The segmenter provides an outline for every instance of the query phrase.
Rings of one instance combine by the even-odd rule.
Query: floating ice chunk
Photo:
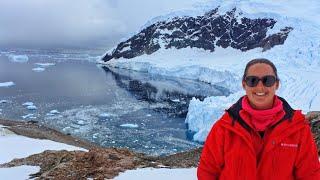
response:
[[[110,117],[112,115],[108,113],[103,113],[98,116],[102,118]]]
[[[71,127],[68,126],[64,128],[63,127],[62,131],[67,131],[71,130]]]
[[[128,123],[120,125],[121,127],[132,128],[136,128],[140,127],[136,124],[131,124]]]
[[[81,120],[80,120],[76,122],[78,125],[85,125],[86,124],[85,121]]]
[[[31,69],[36,72],[41,72],[45,71],[45,68],[39,67]]]
[[[170,101],[174,102],[180,102],[180,100],[178,99],[174,99]]]
[[[8,101],[6,100],[0,100],[0,104],[8,103]]]
[[[94,135],[92,136],[94,139],[98,138],[99,133],[94,133],[96,134],[92,134]]]
[[[26,118],[31,119],[35,119],[37,118],[33,115],[35,114],[28,114],[20,117],[24,118],[22,119],[28,119]]]
[[[54,63],[36,63],[34,64],[38,65],[42,67],[46,67],[53,66],[56,64]]]
[[[28,62],[29,59],[27,55],[18,55],[10,54],[8,57],[10,61],[15,62],[23,63]]]
[[[15,83],[10,81],[11,82],[6,82],[0,83],[0,87],[9,87],[15,85]]]
[[[61,113],[57,110],[51,110],[50,113],[53,114],[58,114]]]
[[[32,105],[26,107],[28,108],[26,109],[31,110],[36,110],[38,108],[36,106]]]
[[[45,115],[47,116],[54,116],[60,113],[58,110],[51,110],[50,112]]]
[[[32,102],[26,102],[21,105],[25,106],[33,106],[35,104]]]

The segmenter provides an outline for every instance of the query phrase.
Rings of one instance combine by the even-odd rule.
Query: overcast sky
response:
[[[23,47],[27,48],[34,47],[38,48],[45,47],[62,47],[69,48],[84,47],[91,48],[97,47],[101,48],[106,47],[108,48],[114,45],[122,38],[128,34],[136,31],[149,20],[156,16],[166,14],[177,9],[190,9],[195,2],[201,2],[201,0],[0,0],[0,47]]]

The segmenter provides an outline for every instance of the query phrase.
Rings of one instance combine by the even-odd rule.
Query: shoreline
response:
[[[181,152],[166,156],[151,156],[141,153],[135,152],[129,149],[113,148],[101,147],[86,141],[70,135],[66,135],[58,131],[37,123],[36,121],[29,121],[25,122],[10,120],[0,119],[0,124],[6,129],[18,135],[38,139],[45,139],[54,141],[87,149],[87,151],[47,150],[37,154],[32,154],[27,157],[15,159],[5,163],[0,164],[0,168],[8,168],[26,165],[31,166],[40,166],[40,171],[29,175],[33,178],[39,179],[54,178],[63,179],[71,175],[71,179],[80,179],[87,178],[102,179],[106,178],[111,179],[117,177],[121,172],[142,168],[165,168],[170,169],[193,168],[197,167],[202,148],[195,149],[185,152]]]
[[[86,149],[97,148],[101,148],[100,146],[92,143],[73,136],[64,134],[59,131],[56,130],[37,123],[37,121],[18,121],[14,120],[0,119],[0,125],[6,126],[5,127],[5,128],[15,133],[15,134],[31,138],[40,139],[45,139],[49,140],[79,147]]]

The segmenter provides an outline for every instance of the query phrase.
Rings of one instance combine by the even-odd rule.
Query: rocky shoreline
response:
[[[144,154],[133,152],[127,149],[111,148],[104,148],[99,146],[59,132],[39,124],[34,121],[24,122],[18,121],[4,120],[0,119],[0,124],[6,126],[7,129],[17,134],[33,138],[43,139],[47,139],[59,142],[84,148],[89,150],[88,152],[82,151],[45,151],[41,153],[32,155],[28,157],[19,159],[15,159],[8,163],[0,164],[0,167],[13,167],[23,165],[39,166],[41,168],[39,172],[30,176],[37,179],[85,179],[89,178],[98,179],[111,179],[118,175],[121,172],[132,169],[148,167],[163,168],[184,168],[197,167],[202,148],[198,148],[190,151],[178,153],[172,155],[156,157],[148,156]],[[320,112],[309,112],[306,116],[310,123],[317,143],[318,149],[320,149]]]

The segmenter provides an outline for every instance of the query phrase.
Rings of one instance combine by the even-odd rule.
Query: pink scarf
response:
[[[275,95],[273,106],[271,109],[263,110],[257,110],[252,108],[246,95],[242,100],[242,110],[240,111],[240,115],[243,120],[253,128],[257,131],[264,131],[269,127],[275,124],[283,118],[285,114],[285,112],[283,109],[282,101],[276,96]]]

